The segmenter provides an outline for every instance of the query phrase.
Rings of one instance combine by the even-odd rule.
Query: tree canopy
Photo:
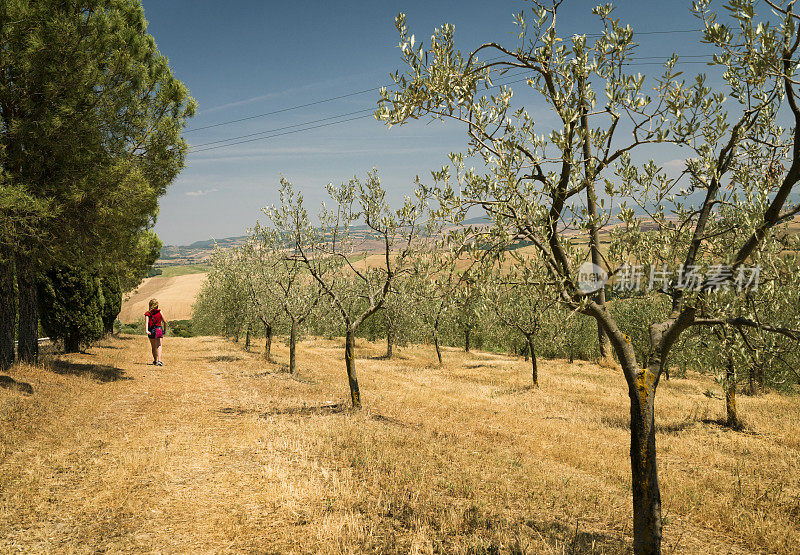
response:
[[[35,358],[36,312],[35,273],[80,258],[99,266],[112,266],[129,258],[148,258],[147,230],[153,225],[158,211],[157,200],[182,169],[187,147],[180,134],[187,118],[192,116],[196,105],[183,84],[173,76],[168,63],[148,33],[143,8],[138,0],[83,0],[67,2],[48,0],[40,2],[3,2],[0,6],[0,176],[0,281],[16,281],[19,294],[19,322],[20,356]],[[0,286],[2,319],[13,319],[14,299]],[[9,349],[4,333],[0,349]],[[122,273],[131,280],[130,264]]]

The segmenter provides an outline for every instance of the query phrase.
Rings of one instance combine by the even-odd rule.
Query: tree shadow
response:
[[[215,356],[205,357],[205,360],[211,362],[232,362],[244,360],[240,357],[231,355],[221,355],[219,356]]]
[[[760,435],[752,430],[747,430],[745,425],[741,421],[733,425],[729,424],[725,418],[721,418],[715,419],[705,418],[700,421],[705,424],[716,426],[734,431],[744,433],[751,435]]]
[[[33,393],[33,388],[29,383],[17,381],[10,377],[11,376],[0,375],[0,388],[16,391],[30,395],[34,394]]]
[[[263,418],[275,415],[327,415],[343,413],[350,408],[343,402],[337,403],[321,405],[286,407],[278,408],[267,411],[260,414]]]
[[[261,412],[251,409],[227,407],[218,410],[220,414],[235,415],[256,414],[261,417],[265,418],[280,415],[298,415],[302,416],[319,415],[330,415],[342,413],[350,409],[345,403],[333,403],[335,404],[317,405],[306,405],[291,407],[283,407]]]
[[[576,521],[574,526],[568,525],[558,521],[542,522],[527,520],[525,524],[538,532],[542,536],[555,539],[561,545],[563,553],[573,555],[588,553],[627,553],[632,552],[629,543],[622,537],[599,532],[585,531],[580,531],[580,521]]]
[[[393,361],[397,362],[409,360],[409,357],[400,352],[395,351],[390,357],[385,353],[383,354],[371,355],[360,357],[356,357],[366,360],[389,361]]]
[[[677,422],[656,422],[656,432],[664,434],[676,434],[691,428],[698,424],[718,423],[707,419],[697,419],[696,417]],[[617,428],[626,430],[630,430],[630,420],[629,416],[613,415],[603,415],[600,420],[603,425],[612,428]]]
[[[517,386],[513,386],[506,388],[497,390],[490,395],[492,397],[497,397],[507,395],[511,395],[529,392],[530,391],[537,391],[538,387],[532,384],[526,384],[528,385]]]
[[[125,375],[125,371],[119,368],[107,365],[73,362],[62,360],[49,361],[48,367],[55,373],[63,375],[85,376],[101,382],[109,382],[123,380],[132,380],[133,378]]]
[[[392,417],[388,417],[377,413],[374,413],[369,416],[370,420],[384,423],[389,424],[403,428],[415,427],[416,428],[420,427],[420,425],[412,424],[408,424],[402,421]]]

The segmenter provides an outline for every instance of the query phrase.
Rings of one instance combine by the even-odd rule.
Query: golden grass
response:
[[[194,273],[169,277],[157,276],[145,279],[141,285],[133,292],[125,296],[119,317],[120,321],[124,324],[143,320],[150,298],[158,299],[168,321],[188,319],[192,318],[192,307],[199,292],[207,277],[205,273]]]
[[[408,347],[391,361],[379,360],[384,346],[357,341],[358,368],[365,410],[358,413],[327,407],[347,400],[342,340],[310,340],[299,344],[297,379],[282,371],[288,354],[284,344],[274,345],[275,364],[218,338],[165,339],[165,368],[148,367],[149,350],[144,338],[123,336],[103,343],[86,354],[63,357],[54,369],[14,366],[12,376],[35,386],[33,397],[0,389],[0,551],[88,552],[93,551],[242,552],[277,553],[447,552],[614,553],[630,549],[630,477],[626,388],[618,370],[583,362],[541,361],[539,390],[529,387],[529,366],[521,359],[477,352],[472,355],[446,349],[444,367],[436,367],[430,347]],[[734,432],[711,422],[723,416],[723,403],[702,395],[714,383],[697,376],[661,384],[657,404],[666,551],[701,553],[794,552],[800,538],[800,398],[771,395],[738,398],[747,431]]]

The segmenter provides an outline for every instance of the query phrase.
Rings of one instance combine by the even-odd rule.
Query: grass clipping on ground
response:
[[[631,520],[628,398],[621,371],[585,362],[541,361],[539,389],[530,387],[530,366],[520,358],[445,350],[445,366],[437,367],[431,347],[406,347],[392,360],[381,360],[383,346],[358,340],[358,370],[365,411],[348,411],[342,340],[307,340],[298,346],[298,376],[285,373],[285,345],[274,345],[274,363],[219,338],[165,339],[165,368],[148,367],[149,347],[143,337],[123,336],[103,343],[84,354],[58,357],[41,368],[14,366],[11,377],[33,384],[34,396],[0,389],[0,551],[249,551],[275,553],[446,552],[604,553],[631,549]],[[792,552],[800,540],[800,399],[772,394],[738,398],[746,429],[736,433],[713,422],[723,416],[724,402],[704,396],[714,382],[695,376],[660,383],[657,404],[658,446],[666,550],[699,553],[750,551]]]

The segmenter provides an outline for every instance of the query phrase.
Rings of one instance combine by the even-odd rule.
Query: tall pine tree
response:
[[[183,85],[176,79],[146,28],[143,10],[138,0],[44,0],[37,2],[0,2],[0,219],[3,230],[0,249],[0,321],[12,322],[17,304],[20,359],[34,362],[37,354],[37,302],[36,273],[69,264],[79,259],[113,265],[137,245],[140,234],[154,224],[158,198],[183,167],[186,145],[180,132],[196,106]],[[6,329],[0,329],[0,370],[13,358],[13,339]],[[15,279],[18,299],[13,299]]]

